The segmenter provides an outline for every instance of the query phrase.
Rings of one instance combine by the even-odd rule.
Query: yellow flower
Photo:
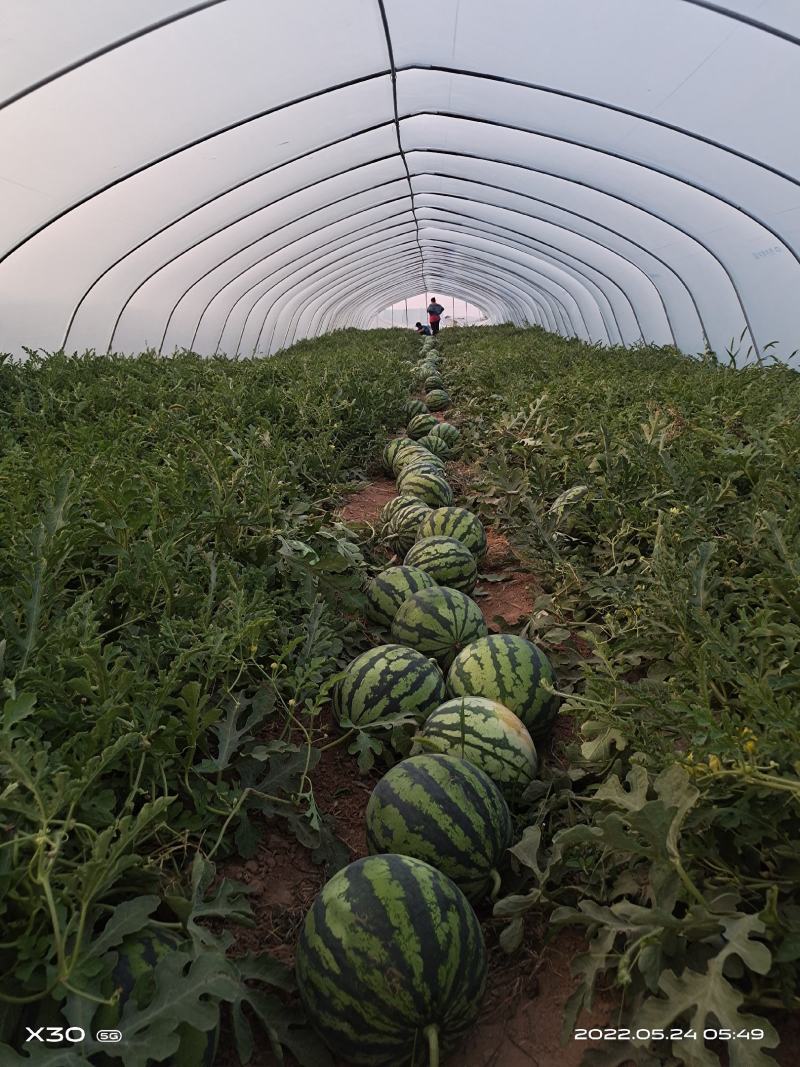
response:
[[[744,750],[750,755],[754,754],[757,748],[757,741],[751,738],[747,740],[744,744]]]
[[[717,773],[722,770],[722,766],[719,757],[715,755],[711,755],[708,760],[708,764],[709,768],[713,773]]]

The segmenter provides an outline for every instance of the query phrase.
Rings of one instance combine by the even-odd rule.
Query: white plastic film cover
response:
[[[290,5],[271,0],[70,0],[7,0],[0,11],[0,351],[192,349],[203,354],[266,355],[307,336],[350,325],[369,326],[384,307],[419,293],[454,295],[481,307],[491,321],[538,324],[551,331],[605,345],[673,344],[688,353],[737,351],[740,363],[770,353],[792,361],[800,336],[800,150],[795,109],[800,95],[800,6],[793,0],[493,0],[444,0],[433,7],[418,0],[296,0]]]

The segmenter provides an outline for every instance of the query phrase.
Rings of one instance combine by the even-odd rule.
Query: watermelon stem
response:
[[[438,1026],[435,1024],[431,1024],[424,1029],[428,1044],[428,1049],[429,1067],[439,1067],[439,1043]]]
[[[489,873],[492,883],[492,890],[490,894],[490,898],[493,902],[498,898],[502,883],[501,878],[497,870],[493,868]]]

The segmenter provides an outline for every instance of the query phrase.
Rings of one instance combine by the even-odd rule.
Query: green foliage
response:
[[[800,563],[800,377],[785,365],[736,367],[710,357],[692,361],[669,349],[603,350],[531,330],[507,328],[454,333],[441,339],[455,396],[468,459],[475,466],[467,504],[503,527],[544,588],[524,632],[551,657],[564,701],[561,712],[583,726],[569,772],[531,785],[529,824],[514,852],[519,863],[519,891],[497,904],[497,913],[511,920],[502,937],[510,949],[521,937],[522,917],[529,909],[552,911],[553,922],[585,925],[591,938],[589,953],[576,964],[582,978],[567,1028],[599,979],[612,977],[623,993],[623,1026],[761,1028],[762,1041],[728,1041],[730,1063],[766,1064],[777,1039],[763,1011],[796,1009],[800,970],[800,872],[796,852],[800,775]],[[656,1051],[662,1063],[717,1064],[718,1052],[700,1042],[673,1041],[634,1051],[640,1062]],[[586,1061],[617,1064],[624,1048]]]
[[[206,876],[188,887],[185,873],[200,856],[254,855],[262,816],[285,819],[303,843],[322,856],[341,858],[330,829],[317,808],[309,775],[319,758],[317,720],[337,671],[350,658],[359,635],[351,614],[362,607],[363,559],[351,533],[333,518],[333,506],[344,485],[364,476],[364,456],[376,455],[400,415],[410,379],[400,360],[406,339],[352,333],[301,346],[271,360],[234,362],[193,357],[32,357],[25,365],[0,364],[0,613],[0,824],[5,828],[0,853],[0,1040],[10,1043],[24,1013],[59,1005],[68,1020],[90,1020],[118,941],[154,921],[181,924],[187,945],[158,964],[154,1004],[126,1018],[125,1066],[140,1067],[155,1051],[170,1052],[179,1020],[207,1030],[221,1003],[232,1005],[240,1049],[252,1048],[248,1018],[262,1017],[276,1050],[310,1041],[280,1001],[245,984],[201,920],[246,921],[248,906],[222,883],[210,903]]]

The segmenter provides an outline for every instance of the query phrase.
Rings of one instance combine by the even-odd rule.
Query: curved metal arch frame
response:
[[[221,345],[221,340],[232,314],[239,303],[243,300],[256,288],[264,283],[268,279],[260,276],[256,281],[240,294],[231,305],[226,314],[221,328],[217,348]],[[211,304],[228,286],[234,284],[249,271],[258,267],[263,260],[258,260],[229,280],[209,301],[201,314],[193,339],[193,345],[202,320]],[[303,260],[310,256],[318,256],[323,249],[343,247],[337,244],[338,238],[333,241],[326,242],[302,254],[298,259]],[[371,223],[348,232],[351,234],[363,234],[364,231],[380,223]],[[382,220],[383,225],[393,218],[399,217],[405,212],[396,212]],[[281,271],[289,267],[296,267],[300,261],[296,260],[291,264],[283,264],[277,271]],[[378,206],[385,206],[396,201],[392,200],[384,201]],[[280,252],[291,247],[291,243],[281,247]],[[403,194],[396,202],[404,201],[408,198]],[[355,216],[348,216],[348,220]],[[410,214],[410,208],[406,213]]]
[[[370,249],[365,256],[358,257],[357,264],[368,262],[367,270],[373,270],[375,262],[380,262],[388,256],[397,255],[398,245],[385,243],[377,248]],[[328,272],[327,277],[331,279],[338,278],[341,271],[358,268],[343,264],[331,273],[328,265],[317,267],[302,278],[313,277],[324,272]],[[257,351],[261,344],[261,340],[267,321],[276,301],[273,298],[273,302],[266,311],[257,332],[253,352]],[[282,279],[280,285],[290,289],[296,289],[304,283],[296,279],[301,270],[293,270],[290,274]],[[268,300],[272,295],[271,289],[259,296],[248,313],[248,321],[262,302]],[[273,323],[269,348],[271,349],[278,323]],[[244,337],[244,328],[235,352],[239,353]],[[283,324],[284,336],[288,333],[289,327]],[[416,229],[414,242],[416,246]],[[332,280],[330,284],[335,284]]]
[[[728,151],[753,164],[772,171],[781,177],[800,185],[800,181],[770,167],[766,164],[712,140],[692,133],[692,132],[629,110],[605,103],[589,97],[585,97],[564,91],[556,91],[549,87],[477,72],[467,71],[461,69],[435,66],[407,66],[399,69],[402,71],[427,70],[444,72],[495,81],[545,92],[551,92],[559,96],[570,99],[575,99],[593,106],[604,107],[645,121],[649,121],[689,137],[694,137],[710,145],[723,151]],[[92,283],[82,296],[72,313],[61,348],[66,348],[68,337],[78,311],[86,298],[100,280],[126,258],[151,240],[163,233],[168,229],[213,202],[250,183],[320,152],[337,145],[347,140],[375,131],[393,123],[391,121],[370,127],[301,154],[274,167],[236,183],[198,205],[148,236],[107,267]],[[343,171],[339,171],[316,182],[300,187],[295,192],[312,188],[316,185],[361,167],[368,166],[376,162],[393,158],[395,154],[393,153],[358,165]],[[264,206],[237,218],[226,225],[223,229],[235,224],[262,209]],[[140,287],[158,272],[158,267],[130,295],[125,305],[131,300]],[[185,249],[162,266],[161,270],[180,255],[184,253],[190,249]],[[405,153],[401,153],[402,162],[408,173],[408,169]],[[222,230],[218,230],[203,239],[207,239]],[[294,106],[297,100],[289,104],[283,106],[287,107]],[[196,247],[201,242],[197,242],[188,248]],[[413,203],[413,187],[410,193]],[[330,91],[337,91],[340,86]],[[113,332],[111,344],[113,343]]]
[[[676,277],[687,293],[697,314],[704,337],[707,342],[708,338],[707,332],[693,293],[690,287],[676,269],[655,254],[651,252],[644,246],[640,245],[631,238],[621,233],[578,213],[557,203],[538,197],[534,197],[505,186],[491,185],[477,179],[451,175],[443,172],[416,171],[414,177],[434,176],[446,180],[459,181],[497,190],[506,193],[515,197],[533,201],[534,202],[546,204],[554,209],[574,216],[608,231],[616,236],[621,240],[629,243],[638,248],[647,255],[654,259],[659,263],[667,270]],[[204,310],[201,316],[204,315],[207,308],[224,290],[227,285],[234,283],[241,274],[252,268],[250,265],[228,282],[219,290],[213,296]],[[201,279],[211,273],[222,263],[226,261],[226,258],[215,264],[206,272],[193,282],[191,286],[182,295],[178,301]],[[628,257],[624,256],[600,242],[596,242],[602,247],[607,249],[614,254],[619,255],[628,263],[637,269],[639,269],[633,260]],[[615,199],[619,199],[612,194],[608,194],[601,190],[583,183],[579,183],[602,196],[607,195]],[[562,181],[566,184],[574,184],[573,180],[553,174],[554,180]],[[581,230],[574,230],[570,229],[569,232],[588,240],[595,240],[592,238],[588,238],[583,234]],[[636,205],[630,204],[633,209],[642,211],[646,215],[650,213],[646,209],[640,208]],[[429,154],[447,155],[447,152],[438,151],[434,153]],[[359,167],[363,167],[371,165],[371,161],[359,165]],[[507,210],[513,210],[504,205],[492,205],[496,207],[503,207]],[[539,216],[532,214],[527,215],[531,218],[538,218]],[[232,258],[241,250],[237,250],[231,257],[226,257],[227,259]],[[351,196],[362,195],[363,191],[360,191]],[[328,176],[319,183],[332,179]],[[192,346],[196,337],[197,328],[193,337]],[[170,314],[170,319],[175,310],[177,303]],[[390,157],[380,157],[380,162]],[[391,181],[399,181],[403,179],[398,178]],[[423,195],[440,195],[438,194],[420,194]],[[339,201],[333,201],[331,205],[336,203]],[[264,208],[259,208],[255,211],[262,210]],[[221,229],[215,232],[223,232]],[[261,236],[256,240],[262,240]],[[511,164],[500,164],[503,165],[513,165]],[[629,202],[621,201],[626,204]],[[665,225],[671,225],[666,222]],[[244,249],[249,246],[243,246]],[[421,150],[413,150],[416,152]]]
[[[381,300],[373,299],[366,310],[362,313],[350,313],[347,321],[358,328],[367,328],[379,312],[387,306]],[[487,294],[483,294],[481,298],[483,302],[483,306],[478,305],[485,316],[498,322],[503,321],[504,310],[490,296],[487,300]],[[459,298],[468,299],[472,303],[475,294],[459,289]],[[416,295],[414,288],[409,286],[409,295]],[[540,325],[538,317],[535,324]]]
[[[531,291],[526,288],[531,282],[524,272],[525,268],[518,264],[519,270],[512,270],[503,264],[503,256],[499,253],[467,246],[470,250],[470,256],[444,241],[427,238],[427,242],[433,247],[440,246],[436,265],[447,262],[468,262],[475,270],[476,256],[481,265],[481,277],[489,276],[505,285],[513,285],[517,291],[531,298],[533,293],[537,293],[543,301],[548,297],[546,304],[549,308],[549,300],[553,300],[554,308],[551,312],[556,325],[554,332],[565,336],[580,337],[580,331],[576,328],[574,316],[562,299],[542,286],[533,286]],[[575,298],[564,288],[570,299],[580,311]],[[556,288],[563,288],[549,279],[545,279]],[[590,335],[587,330],[586,336],[589,341]],[[559,318],[562,324],[559,329]],[[538,273],[531,270],[532,275]],[[510,283],[509,278],[515,279]]]
[[[0,111],[28,95],[69,74],[83,66],[149,34],[190,16],[225,2],[225,0],[204,0],[204,2],[197,3],[186,9],[146,25],[139,30],[133,31],[103,46],[27,86],[0,102]]]
[[[568,288],[551,277],[545,272],[532,266],[528,266],[508,257],[508,262],[513,263],[519,268],[530,272],[534,277],[540,275],[550,284],[563,289],[569,295],[570,299],[576,306],[587,339],[591,338],[592,334],[585,317],[580,302]],[[462,227],[468,235],[498,248],[506,248],[517,252],[534,260],[537,264],[542,262],[549,266],[546,260],[541,260],[540,257],[530,255],[525,248],[509,244],[503,240],[496,234],[492,234],[489,239],[485,233],[474,232],[466,225]],[[458,224],[440,223],[433,222],[433,228],[446,231],[452,227],[455,231]],[[596,302],[589,289],[574,278],[579,288],[584,289],[590,300]],[[425,240],[433,244],[442,243],[439,239],[426,236]],[[492,254],[502,259],[507,258],[495,250]],[[606,329],[608,343],[611,339]],[[562,323],[563,328],[568,328],[566,323]],[[475,246],[466,244],[467,249]],[[569,271],[563,271],[570,276]]]
[[[403,178],[395,178],[388,181],[360,189],[356,192],[318,206],[293,218],[269,231],[260,233],[255,239],[244,244],[215,263],[211,268],[194,278],[175,303],[170,311],[162,334],[161,349],[173,317],[182,301],[197,284],[224,264],[265,239],[340,203],[361,196],[366,196],[375,189],[402,182]],[[163,270],[194,250],[211,238],[219,235],[238,223],[231,223],[211,234],[205,236],[175,255],[145,276],[131,292],[120,309],[112,329],[109,347],[113,346],[114,337],[126,310],[136,295]],[[333,220],[319,229],[324,230],[368,210],[376,209],[385,203],[408,199],[408,194],[404,194],[389,201],[379,201],[368,207]],[[270,208],[286,197],[262,206],[237,221],[242,221]],[[270,253],[275,254],[295,242],[291,241]],[[304,240],[303,236],[294,240]]]
[[[546,321],[550,322],[551,327],[557,320],[555,312],[550,309],[548,303],[540,289],[532,286],[529,279],[522,279],[527,285],[529,289],[521,289],[514,283],[509,282],[508,277],[503,277],[503,283],[518,292],[521,298],[523,308],[526,299],[541,305]],[[318,298],[314,297],[306,301],[306,307],[310,308],[317,299],[334,303],[341,298],[337,289],[337,294],[322,295]],[[558,299],[551,294],[547,294],[550,298],[559,303]],[[315,311],[312,316],[312,324],[319,312]],[[456,255],[451,249],[447,251],[450,256]],[[571,316],[566,312],[566,319],[571,321]],[[346,283],[352,288],[351,280],[349,278]],[[509,272],[509,276],[514,277],[513,272]],[[534,295],[534,291],[538,296],[538,301]],[[346,291],[343,299],[347,299]],[[548,313],[552,318],[548,320]],[[458,261],[464,258],[460,256]],[[557,326],[555,332],[559,332]]]
[[[286,331],[286,337],[290,334],[295,327],[295,314],[302,313],[303,309],[301,306],[293,315],[290,324]],[[308,297],[307,290],[304,294],[305,304],[305,308],[308,309],[314,302],[316,298],[313,294]],[[556,325],[557,321],[556,313],[551,311],[553,318],[552,323]],[[316,322],[317,316],[316,311],[312,316],[312,325]],[[556,301],[559,299],[551,294],[547,294],[549,298]],[[337,288],[336,294],[338,299],[341,286]],[[541,297],[547,305],[548,301],[540,292]],[[557,283],[550,282],[558,287]],[[555,329],[558,330],[557,324]],[[575,299],[570,296],[570,299]]]
[[[490,306],[495,303],[495,314],[498,321],[508,321],[501,317],[506,314],[514,314],[520,324],[528,321],[520,308],[512,312],[513,302],[509,302],[507,292],[501,296],[491,284],[485,289],[491,298],[488,302]],[[386,290],[385,284],[381,283],[371,288],[376,295],[369,307],[378,310],[385,306]],[[415,287],[408,285],[409,292],[413,295]],[[469,287],[468,282],[465,290],[469,295]],[[536,323],[541,325],[541,320],[537,318]],[[484,295],[484,302],[487,302]],[[392,291],[397,291],[394,287]]]
[[[713,251],[709,249],[697,238],[674,222],[663,217],[651,210],[583,180],[567,177],[551,171],[547,171],[517,162],[499,159],[493,159],[468,153],[437,149],[425,148],[414,148],[408,154],[418,153],[430,155],[450,156],[456,158],[467,158],[484,162],[489,162],[502,167],[508,167],[518,170],[537,173],[550,177],[557,181],[585,188],[602,196],[606,196],[636,211],[640,211],[644,214],[653,218],[686,237],[689,241],[697,244],[707,252],[719,265],[730,282],[732,281],[726,267]],[[688,292],[692,295],[692,299],[696,308],[696,301],[687,283],[681,279]],[[734,294],[741,305],[741,300],[736,289],[732,286]],[[453,180],[475,181],[468,178],[458,178]],[[360,135],[356,133],[349,135],[347,139]],[[365,132],[371,132],[376,127],[369,127]],[[321,181],[327,181],[332,176],[327,176]],[[513,195],[524,195],[512,190]],[[625,257],[628,262],[635,266],[629,258]],[[445,177],[453,178],[452,174]],[[491,188],[501,188],[496,185]],[[623,235],[623,239],[630,240]],[[648,249],[644,250],[650,254]]]
[[[304,302],[303,309],[307,311],[314,307],[311,317],[311,334],[315,332],[317,322],[331,312],[334,307],[343,308],[342,300],[347,301],[350,294],[354,294],[356,282],[360,281],[361,271],[357,279],[347,275],[337,288],[337,293],[321,293]],[[526,299],[533,305],[540,307],[545,320],[547,322],[546,302],[541,294],[536,295],[530,291],[519,291],[514,284],[514,291],[519,293],[518,297],[512,298],[506,293],[505,303],[510,307],[517,306],[517,314],[523,314]],[[390,271],[382,281],[376,284],[375,291],[383,293],[395,291],[396,283]],[[363,303],[363,292],[359,290],[359,296],[352,295],[354,304]],[[496,294],[499,304],[503,304],[500,290]],[[347,286],[343,295],[339,293],[343,286]],[[289,331],[287,330],[284,341],[288,339]],[[392,277],[391,285],[388,281]],[[380,259],[386,258],[380,255]],[[274,350],[270,346],[269,351]]]
[[[606,334],[606,340],[609,345],[624,344],[615,309],[601,286],[588,277],[583,282],[579,279],[585,277],[578,268],[557,266],[571,276],[576,273],[579,277],[575,279],[578,285],[585,290],[589,300],[596,306]],[[436,228],[462,230],[472,236],[485,236],[487,231],[472,227],[469,222],[480,222],[473,216],[448,209],[441,209],[457,218],[469,219],[467,223],[454,221],[448,218],[440,222],[435,219],[430,220]],[[520,246],[506,239],[501,234],[490,231],[495,241],[504,247],[520,252],[529,252],[532,246],[524,245]],[[587,337],[593,336],[579,302],[579,309]],[[538,253],[534,258],[550,265],[550,260],[547,255],[533,248]],[[606,315],[606,304],[614,323],[614,330],[610,328]],[[602,297],[602,302],[598,299],[593,290],[597,290]]]
[[[56,221],[65,214],[75,209],[95,196],[100,195],[109,188],[128,178],[133,176],[150,166],[154,166],[175,154],[189,149],[204,141],[220,135],[232,129],[266,115],[295,105],[313,97],[322,95],[328,92],[334,92],[340,89],[372,79],[382,77],[391,72],[383,71],[346,82],[309,95],[277,106],[259,114],[252,116],[207,135],[203,138],[195,141],[151,162],[142,168],[138,168],[116,179],[112,183],[89,195],[65,210],[28,235],[21,243],[16,245],[6,253],[0,256],[0,263],[4,261],[10,255],[39,232]],[[592,146],[569,140],[565,138],[556,138],[554,139],[563,140],[568,143],[577,145],[591,151],[596,151],[605,155],[610,155],[632,165],[637,165],[654,172],[659,173],[671,179],[680,181],[712,196],[724,203],[728,206],[750,218],[757,224],[763,227],[766,231],[771,233],[780,244],[792,253],[800,265],[800,260],[790,245],[786,244],[783,238],[775,231],[765,224],[762,220],[746,211],[741,207],[698,184],[676,175],[665,172],[656,167],[651,164],[647,164],[636,160],[631,160],[617,153],[613,153],[606,149],[601,148],[597,146]],[[454,113],[439,112],[435,114],[440,114],[455,118],[465,118],[469,121],[480,122],[484,122],[490,125],[520,130],[520,132],[526,132],[540,136],[554,138],[554,134],[548,134],[522,127],[511,126],[491,120],[485,120],[461,116]],[[769,165],[739,153],[728,146],[724,146],[719,143],[706,139],[708,143],[721,150],[733,153],[757,166],[763,167],[765,169],[771,169]],[[585,102],[595,106],[612,106],[591,98],[585,98]],[[699,136],[681,128],[675,127],[675,131],[687,136]],[[473,72],[463,72],[456,69],[458,68],[452,68],[452,73],[462,73],[466,76],[481,76],[479,75],[474,75]],[[404,67],[403,70],[416,69],[425,70],[437,68],[425,67]],[[647,116],[631,112],[634,117],[640,118],[645,121],[650,121]],[[724,14],[730,17],[735,17],[734,13],[724,11],[720,10],[719,14]],[[748,327],[750,330],[754,345],[757,347],[757,341],[752,335],[752,330],[748,323]],[[552,90],[560,95],[570,97],[575,94],[562,93]],[[400,150],[405,166],[405,156],[401,145]],[[782,172],[776,171],[772,171],[782,177],[786,177]],[[508,79],[496,79],[510,82],[512,84],[518,84]],[[402,119],[413,117],[412,115],[404,115]],[[533,87],[546,91],[544,87],[537,86]],[[739,18],[739,21],[747,22],[747,19]],[[387,42],[391,48],[390,38],[387,38]],[[383,5],[382,0],[379,0],[382,11]],[[517,83],[525,87],[528,83]],[[747,316],[743,304],[742,304],[746,320]],[[394,76],[396,80],[396,70],[394,70]],[[617,109],[624,113],[628,113],[621,109]],[[712,5],[699,5],[709,7]],[[687,2],[693,2],[693,0],[687,0]],[[424,111],[418,114],[426,114]],[[670,125],[669,129],[674,129]],[[411,194],[413,198],[413,189]],[[741,297],[739,297],[741,303]]]
[[[386,306],[383,302],[383,294],[379,299],[374,297],[368,306],[369,310],[362,314],[353,314],[346,320],[357,328],[367,328],[377,314]],[[487,294],[483,294],[483,311],[485,316],[488,311],[489,316],[497,321],[502,321],[503,311],[491,296],[487,300]],[[403,287],[398,292],[412,296],[417,294],[414,286],[409,285],[407,290]],[[460,294],[464,294],[464,290],[460,290]],[[464,298],[471,296],[467,293]]]
[[[300,258],[280,267],[277,273],[281,273],[281,277],[274,279],[274,283],[256,297],[245,315],[236,348],[236,353],[240,351],[246,329],[251,317],[261,302],[271,297],[275,288],[282,290],[277,299],[281,299],[296,284],[296,278],[310,267],[314,269],[306,276],[315,276],[331,269],[330,263],[320,264],[319,249],[315,248],[303,254]],[[334,244],[325,255],[339,255],[345,249],[365,239],[365,234],[354,241],[346,241],[343,245]],[[259,341],[268,317],[277,300],[274,299],[265,313],[258,335]],[[409,226],[409,222],[414,226],[414,234],[418,233],[412,216],[410,220],[393,224],[389,229]],[[249,292],[266,282],[273,282],[273,274],[269,274],[250,287]],[[392,250],[396,245],[384,243],[380,246]],[[395,217],[405,214],[411,216],[410,209],[405,211],[396,213]],[[224,329],[220,336],[219,345],[224,334]]]
[[[468,158],[481,160],[547,175],[561,181],[581,186],[610,197],[635,209],[640,210],[680,233],[704,249],[719,265],[727,277],[742,312],[742,315],[757,351],[758,346],[753,334],[748,315],[737,286],[727,267],[720,257],[704,242],[675,222],[662,216],[653,210],[585,181],[566,177],[557,173],[530,167],[525,164],[449,150],[443,153],[441,150],[417,147],[406,151],[409,155],[417,152],[445,154],[457,158]],[[519,132],[542,136],[546,139],[551,135],[544,135],[522,128],[506,126]],[[464,116],[453,115],[449,117],[469,122],[484,122]],[[413,118],[433,114],[428,112],[420,112],[403,118]],[[589,147],[587,151],[597,151],[600,155],[607,154],[602,150]],[[346,138],[355,137],[366,131],[357,131]],[[502,126],[503,124],[486,122],[487,125]],[[574,142],[567,142],[581,147],[587,147]],[[642,164],[643,170],[653,169]]]
[[[569,259],[581,264],[600,275],[619,291],[623,299],[627,303],[636,322],[641,337],[645,337],[638,314],[632,300],[617,281],[598,267],[580,257],[542,239],[526,234],[519,234],[510,227],[503,226],[497,223],[490,223],[473,215],[462,212],[457,212],[445,207],[441,209],[485,225],[489,225],[515,235],[518,240],[522,239],[528,243],[525,247],[535,247],[538,243],[555,252],[541,253],[545,256],[554,259],[558,262],[562,262],[556,252],[560,253]],[[674,343],[675,337],[661,293],[652,281],[638,265],[632,264],[617,253],[611,253],[616,255],[642,274],[646,281],[656,292],[665,315],[668,327]],[[624,344],[622,333],[613,305],[600,284],[588,277],[587,281],[601,290],[606,301],[609,305],[615,325],[616,331],[620,338],[620,343]],[[526,218],[535,218],[522,212],[514,211],[514,209],[492,205],[498,210],[506,210],[513,214],[518,214]],[[462,200],[457,194],[449,194],[435,193],[430,195],[449,199]],[[573,270],[581,277],[587,277],[581,270],[569,264],[569,269]],[[611,333],[606,322],[606,331],[611,344]],[[595,244],[591,239],[579,235],[590,244]],[[548,223],[558,229],[564,228],[555,223]],[[468,202],[474,202],[466,198],[462,198]],[[606,319],[601,310],[601,316]],[[566,231],[572,233],[575,231]]]
[[[770,24],[728,9],[719,4],[703,0],[682,0],[684,2],[738,22],[782,39],[790,43],[800,46],[800,38],[797,37]]]
[[[420,255],[420,266],[423,285],[426,288],[424,255],[419,240],[419,230],[414,203],[414,193],[409,169],[402,143],[398,105],[397,86],[397,71],[389,23],[385,7],[384,0],[377,0],[378,7],[383,28],[390,66],[395,131],[398,149],[406,175],[411,201],[411,208],[417,227],[417,238]]]
[[[718,265],[725,275],[742,312],[743,320],[748,321],[741,297],[725,264],[716,253],[697,237],[673,221],[650,209],[581,179],[568,177],[522,163],[447,149],[445,152],[435,148],[425,147],[413,150],[424,154],[445,155],[490,163],[529,173],[535,173],[584,188],[615,200],[629,207],[642,212],[680,234],[707,253]]]
[[[360,268],[355,272],[346,267],[334,288],[326,284],[326,290],[319,294],[307,295],[307,289],[292,300],[298,301],[302,296],[302,301],[293,311],[288,324],[284,329],[284,342],[277,347],[284,347],[288,336],[297,336],[299,317],[304,314],[310,314],[311,327],[308,335],[316,334],[318,321],[325,316],[327,308],[348,297],[357,282],[360,282],[364,270]],[[374,262],[383,262],[386,258],[381,249],[377,250],[374,257]],[[273,351],[274,331],[267,350]],[[263,324],[258,336],[259,343],[263,332]],[[312,311],[315,304],[319,305]]]
[[[495,304],[494,315],[497,322],[513,321],[518,325],[524,325],[532,321],[543,329],[547,329],[540,305],[529,296],[531,319],[521,306],[517,305],[516,300],[509,300],[508,290],[497,291],[491,282],[487,284],[484,278],[483,284],[486,292],[493,298],[488,301],[489,306]],[[373,290],[381,297],[370,303],[368,314],[373,314],[385,305],[387,288],[383,285],[377,285]],[[456,280],[462,292],[470,295],[469,277],[451,269],[451,273],[448,277]],[[350,309],[358,306],[358,302],[354,301],[349,304]],[[358,313],[351,312],[354,321],[358,320]],[[449,283],[445,282],[445,288],[449,287]],[[444,279],[444,274],[437,282]],[[486,303],[486,298],[482,297]]]
[[[478,179],[452,175],[445,172],[423,171],[415,173],[428,177],[437,177],[444,180],[464,183],[504,193],[513,197],[541,204],[586,222],[595,227],[614,235],[618,239],[633,246],[660,265],[674,277],[686,293],[695,311],[705,341],[708,345],[708,336],[703,319],[691,288],[676,268],[643,245],[618,230],[556,202],[508,187],[482,181]],[[615,249],[594,238],[590,238],[581,230],[568,229],[569,232],[594,241],[602,248],[620,255]],[[457,194],[470,202],[485,203],[486,201]],[[534,213],[519,212],[525,217],[537,219],[542,217]],[[626,256],[622,256],[625,262],[634,265],[634,261]],[[505,207],[509,210],[520,210],[508,208],[506,204],[490,206]],[[651,278],[652,283],[660,293],[660,289]]]

